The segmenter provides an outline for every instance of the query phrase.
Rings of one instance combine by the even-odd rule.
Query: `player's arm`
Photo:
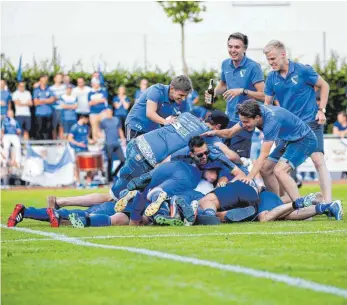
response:
[[[228,147],[224,143],[220,142],[217,142],[213,144],[218,147],[226,156],[227,158],[235,163],[240,164],[242,164],[242,160],[241,160],[239,155]]]
[[[85,148],[83,147],[87,147],[86,146],[85,144],[81,142],[76,142],[78,141],[74,140],[74,136],[73,133],[69,133],[68,135],[68,139],[69,143],[70,143],[77,146]]]
[[[262,145],[260,154],[258,158],[255,162],[251,171],[245,178],[239,179],[236,176],[233,180],[233,181],[238,180],[240,180],[248,184],[249,182],[253,180],[263,166],[270,153],[272,145],[273,145],[274,141],[264,141]]]
[[[155,102],[151,100],[147,100],[146,107],[146,117],[152,121],[159,124],[164,125],[168,123],[168,120],[166,120],[160,116],[159,116],[157,112],[158,108],[158,104]]]
[[[265,97],[264,104],[267,105],[272,105],[273,97],[271,96],[265,95]]]
[[[214,130],[203,133],[201,136],[217,136],[223,138],[231,138],[242,130],[242,128],[240,124],[235,124],[232,128],[219,130]]]
[[[264,87],[265,85],[263,81],[262,81],[255,84],[254,85],[256,91],[248,90],[248,92],[247,96],[250,98],[256,99],[257,100],[264,101],[265,97],[264,92]]]
[[[319,110],[316,116],[316,121],[317,119],[319,124],[324,124],[326,121],[325,112],[324,114],[323,109],[325,109],[328,101],[329,92],[330,88],[329,84],[320,76],[319,76],[316,84],[314,85],[320,89],[320,97]]]

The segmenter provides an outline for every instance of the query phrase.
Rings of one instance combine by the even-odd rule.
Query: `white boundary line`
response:
[[[295,287],[333,295],[342,297],[347,299],[347,289],[340,288],[333,286],[321,284],[295,277],[263,271],[236,265],[223,264],[211,261],[205,260],[162,252],[144,249],[140,248],[120,246],[97,244],[70,237],[64,235],[25,228],[8,228],[1,224],[1,227],[11,230],[44,236],[51,238],[51,239],[81,246],[117,250],[126,251],[131,253],[135,253],[179,262],[208,267],[221,270],[247,275],[258,278],[263,278],[282,283]]]
[[[82,240],[89,239],[95,240],[102,239],[125,238],[141,238],[148,239],[152,238],[169,237],[193,237],[216,236],[226,236],[249,235],[295,235],[318,234],[322,234],[343,233],[347,234],[347,230],[324,230],[320,231],[290,231],[268,232],[233,232],[207,233],[177,234],[173,233],[169,234],[154,234],[132,235],[121,235],[89,236],[77,237]],[[48,241],[52,238],[26,238],[28,239],[5,240],[1,240],[1,243],[16,242],[44,241]]]

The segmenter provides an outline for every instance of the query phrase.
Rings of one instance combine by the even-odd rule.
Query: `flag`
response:
[[[105,82],[103,73],[101,71],[100,65],[99,63],[98,69],[99,77],[100,85],[103,86],[104,86]]]
[[[20,57],[19,64],[17,72],[17,81],[20,82],[23,80],[22,75],[22,54]]]

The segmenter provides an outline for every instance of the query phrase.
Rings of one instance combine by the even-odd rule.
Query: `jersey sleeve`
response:
[[[76,124],[72,126],[69,132],[69,134],[72,134],[75,138],[76,132],[78,128],[77,124]]]
[[[118,96],[117,95],[113,97],[112,103],[119,102],[120,100]]]
[[[161,95],[160,91],[159,89],[155,87],[151,87],[148,91],[147,96],[147,100],[150,100],[154,102],[159,103],[159,102]]]
[[[36,88],[33,93],[33,97],[34,99],[38,99],[39,97],[38,98],[39,93],[38,95],[38,89]]]
[[[274,96],[275,94],[273,84],[273,78],[271,74],[269,74],[266,80],[265,85],[264,92],[266,96]]]
[[[222,62],[221,71],[220,80],[224,82],[225,83],[226,83],[226,79],[225,74],[224,65]]]
[[[304,69],[304,78],[306,83],[312,86],[315,86],[318,80],[319,76],[319,75],[310,65],[306,65]]]

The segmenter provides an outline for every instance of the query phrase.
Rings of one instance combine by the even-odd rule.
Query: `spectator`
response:
[[[125,122],[128,112],[128,110],[130,106],[130,101],[129,97],[126,96],[126,87],[121,85],[118,89],[118,95],[116,95],[113,99],[113,105],[115,109],[114,114],[119,120],[122,128],[124,132],[125,130]]]
[[[64,137],[66,138],[69,133],[71,128],[77,121],[76,108],[77,110],[77,98],[73,95],[72,94],[72,84],[68,85],[67,84],[66,93],[62,95],[61,100],[62,116],[62,120]]]
[[[53,92],[53,93],[55,97],[55,102],[56,103],[52,104],[53,108],[52,121],[52,129],[53,127],[52,133],[53,139],[57,139],[57,134],[56,130],[59,125],[58,131],[59,139],[63,139],[63,130],[61,114],[60,100],[62,95],[65,94],[66,88],[66,84],[63,84],[63,73],[59,73],[55,75],[54,80],[54,84],[48,88]]]
[[[5,80],[1,79],[0,82],[0,87],[1,91],[0,93],[1,97],[0,104],[0,108],[1,120],[2,120],[6,117],[7,111],[10,107],[11,110],[11,104],[10,104],[12,99],[11,94],[7,88],[7,84]]]
[[[13,98],[12,98],[15,104],[16,112],[16,119],[18,122],[20,126],[20,128],[23,132],[23,139],[25,140],[29,140],[29,133],[31,129],[31,116],[30,107],[33,105],[31,93],[25,88],[25,83],[23,82],[19,82],[17,86],[17,90],[13,93]]]
[[[85,85],[84,77],[83,79],[82,77],[77,79],[77,87],[73,88],[72,93],[77,99],[78,105],[76,111],[79,114],[89,114],[90,110],[88,102],[88,95],[91,90],[91,88],[90,87]]]
[[[342,111],[340,112],[339,112],[337,116],[337,120],[333,125],[333,134],[336,135],[340,136],[341,138],[346,137],[347,137],[347,117],[346,112]]]
[[[116,176],[120,168],[124,165],[125,159],[124,155],[120,141],[121,139],[123,147],[125,144],[125,137],[120,121],[117,117],[113,117],[113,113],[112,108],[109,108],[104,111],[103,118],[100,125],[101,129],[104,130],[106,139],[106,148],[108,159],[108,179],[110,183],[112,181],[112,177]],[[120,163],[112,174],[113,154],[115,154],[120,162]]]
[[[70,76],[68,74],[64,74],[63,79],[63,83],[65,86],[72,85],[73,88],[75,86],[72,84]]]
[[[21,156],[21,147],[19,135],[21,132],[20,126],[18,122],[14,119],[14,114],[13,110],[9,109],[8,109],[7,113],[7,117],[2,121],[2,135],[4,148],[4,152],[6,163],[9,161],[10,152],[10,148],[12,144],[15,150],[15,164],[18,168],[20,166]]]
[[[34,104],[36,107],[35,111],[36,121],[36,139],[40,140],[41,139],[47,140],[48,139],[52,139],[52,116],[53,110],[52,105],[55,100],[54,94],[47,86],[48,77],[46,75],[42,75],[39,80],[40,84],[39,87],[34,90]]]
[[[135,103],[137,100],[140,96],[148,87],[148,80],[144,78],[140,80],[140,88],[136,90],[134,95]]]
[[[92,78],[92,89],[90,93],[89,91],[88,97],[88,101],[90,108],[90,122],[92,131],[92,135],[94,142],[98,139],[100,132],[100,122],[101,118],[100,114],[106,109],[108,105],[108,100],[107,102],[108,95],[107,91],[101,88],[100,86],[100,82],[98,79],[94,78],[93,80]]]
[[[196,90],[192,90],[192,91],[187,97],[186,102],[188,106],[190,112],[191,111],[192,111],[194,106],[197,104],[198,104],[199,100],[199,95],[197,91]]]

